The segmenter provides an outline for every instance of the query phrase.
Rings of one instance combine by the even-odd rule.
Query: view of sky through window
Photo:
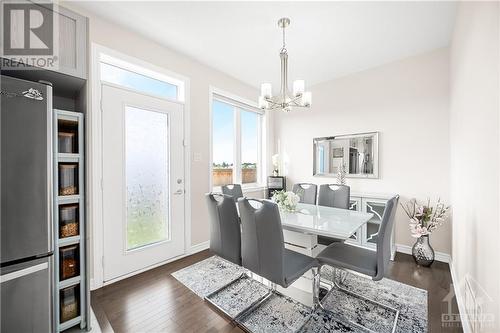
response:
[[[231,105],[215,100],[213,103],[213,163],[219,165],[225,163],[232,166],[234,160],[233,156],[234,120],[234,109]],[[256,163],[258,158],[258,125],[259,115],[254,112],[250,112],[241,110],[241,122],[242,164],[247,163]]]
[[[237,158],[233,155],[238,148],[241,155],[241,164],[237,167],[240,169],[241,183],[256,183],[258,175],[257,169],[259,161],[259,147],[260,143],[259,134],[259,124],[262,116],[257,113],[238,108],[215,99],[212,106],[212,134],[213,185],[218,186],[235,182],[236,180],[233,174],[234,164]],[[239,112],[240,124],[240,132],[236,134],[235,122],[235,118]],[[237,135],[241,135],[241,147],[235,147]]]
[[[149,94],[164,97],[171,99],[177,99],[178,87],[173,84],[146,76],[115,66],[105,63],[101,63],[101,80],[139,91]]]
[[[215,100],[213,102],[213,164],[223,167],[233,165],[234,161],[233,153],[234,154],[233,142],[234,140],[234,112],[232,106],[222,102]]]

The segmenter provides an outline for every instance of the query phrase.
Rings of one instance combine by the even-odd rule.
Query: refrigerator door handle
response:
[[[54,249],[54,223],[53,219],[54,201],[54,194],[55,194],[53,181],[54,177],[54,158],[53,160],[54,144],[53,140],[54,132],[53,133],[54,127],[57,128],[57,120],[53,116],[52,86],[47,86],[47,149],[47,168],[48,172],[47,177],[47,194],[48,200],[47,204],[48,246],[48,252],[52,252]]]
[[[8,282],[9,281],[15,279],[43,270],[48,269],[49,265],[47,262],[40,264],[23,269],[16,271],[0,276],[0,283]]]

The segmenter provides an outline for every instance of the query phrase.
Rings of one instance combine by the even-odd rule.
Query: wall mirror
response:
[[[313,140],[314,162],[313,171],[313,175],[318,176],[326,176],[335,177],[337,174],[342,163],[345,165],[346,177],[357,178],[378,178],[378,132],[365,133],[315,138]]]

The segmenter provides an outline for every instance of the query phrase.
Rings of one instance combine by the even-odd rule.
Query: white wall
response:
[[[434,52],[413,57],[317,85],[312,87],[313,103],[311,110],[298,110],[287,113],[277,113],[275,117],[275,142],[280,142],[281,153],[286,152],[289,158],[286,183],[291,187],[295,182],[332,183],[336,182],[335,178],[312,177],[312,138],[317,137],[376,131],[380,131],[380,179],[348,179],[347,183],[355,192],[400,193],[402,203],[412,197],[422,200],[442,198],[445,202],[449,202],[449,143],[448,120],[448,49],[441,49]],[[408,220],[399,207],[395,224],[396,243],[411,246],[414,242],[408,228]],[[436,251],[450,254],[451,248],[451,226],[447,225],[430,237]]]
[[[453,268],[462,297],[465,298],[464,282],[466,278],[472,281],[472,286],[478,297],[477,302],[484,301],[483,312],[494,314],[496,322],[494,328],[485,325],[483,332],[500,332],[500,256],[499,173],[500,167],[499,118],[499,60],[499,4],[495,2],[462,2],[459,6],[451,48],[450,85],[451,196],[454,212],[453,243]]]
[[[190,89],[191,133],[190,141],[191,153],[191,197],[192,201],[191,212],[191,246],[209,241],[209,230],[206,206],[203,194],[209,191],[209,176],[208,172],[209,164],[209,86],[213,86],[246,99],[255,100],[259,94],[258,90],[243,83],[223,73],[199,63],[183,55],[173,51],[123,27],[112,24],[91,13],[79,8],[77,3],[65,1],[62,5],[83,15],[89,17],[89,35],[90,43],[96,43],[169,70],[190,78]],[[201,154],[201,161],[196,161],[192,158],[194,154]]]

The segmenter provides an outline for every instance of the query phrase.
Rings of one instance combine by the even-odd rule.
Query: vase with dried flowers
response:
[[[429,267],[433,262],[435,257],[435,253],[429,242],[429,236],[442,225],[443,225],[446,220],[450,207],[444,204],[438,199],[435,205],[431,205],[429,198],[426,205],[422,205],[417,202],[416,199],[412,199],[406,203],[401,205],[410,220],[409,223],[410,231],[413,237],[418,239],[412,247],[412,255],[418,265]]]

